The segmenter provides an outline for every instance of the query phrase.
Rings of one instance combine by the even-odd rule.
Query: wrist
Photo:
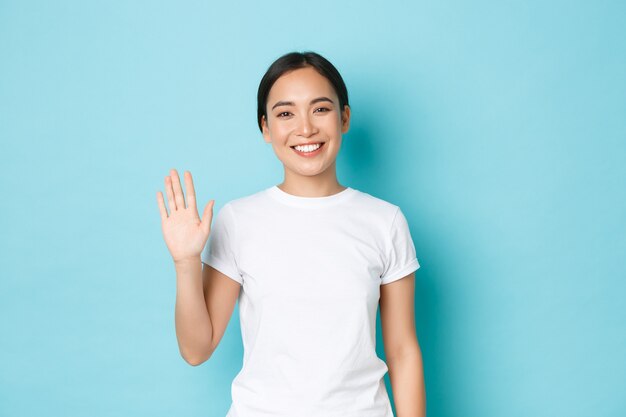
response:
[[[174,260],[175,267],[186,267],[192,265],[196,265],[200,263],[201,263],[201,256],[199,255],[195,255],[197,256],[192,256],[183,258],[175,259]]]

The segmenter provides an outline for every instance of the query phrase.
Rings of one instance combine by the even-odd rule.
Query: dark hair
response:
[[[282,56],[272,63],[267,70],[260,83],[257,96],[257,119],[260,131],[262,131],[262,115],[267,118],[266,109],[267,101],[270,89],[280,76],[288,72],[298,69],[308,67],[312,67],[323,76],[328,79],[337,94],[341,111],[343,111],[345,105],[349,105],[347,88],[339,72],[327,59],[316,53],[311,51],[305,52],[291,52]]]

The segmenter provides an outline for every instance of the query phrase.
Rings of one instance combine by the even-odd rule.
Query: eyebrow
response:
[[[279,101],[273,105],[272,110],[277,107],[280,106],[293,106],[295,102],[289,101]],[[325,102],[323,101],[329,102],[334,104],[334,103],[330,98],[326,97],[319,97],[312,100],[311,100],[310,104],[314,104],[320,102]]]

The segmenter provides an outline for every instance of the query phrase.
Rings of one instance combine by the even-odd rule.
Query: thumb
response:
[[[206,235],[208,235],[210,231],[211,223],[213,215],[213,209],[215,201],[214,200],[210,200],[205,207],[202,217],[202,227]]]

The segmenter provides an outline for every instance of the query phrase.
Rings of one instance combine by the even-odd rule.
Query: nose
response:
[[[305,115],[300,118],[299,128],[298,133],[301,136],[308,137],[318,132],[314,122],[309,115]]]

